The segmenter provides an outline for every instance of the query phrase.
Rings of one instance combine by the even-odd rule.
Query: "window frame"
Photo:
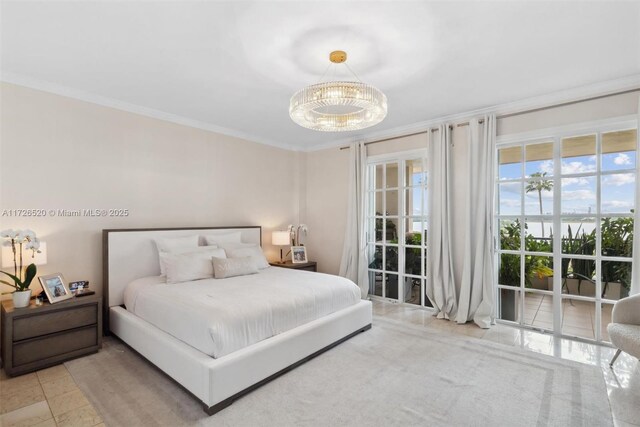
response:
[[[640,183],[640,137],[638,129],[638,119],[634,116],[619,117],[497,137],[494,159],[496,165],[494,178],[495,192],[494,230],[495,248],[495,260],[494,264],[496,296],[496,321],[500,323],[515,324],[523,328],[551,332],[557,336],[566,336],[589,342],[604,342],[602,335],[602,309],[605,304],[611,305],[616,302],[602,297],[602,262],[611,261],[631,262],[632,266],[640,266],[639,260],[640,254],[634,252],[631,258],[602,255],[602,241],[601,228],[603,218],[634,218],[632,213],[627,214],[602,212],[602,178],[609,175],[631,173],[635,175],[634,209],[638,209],[640,202],[636,197]],[[525,255],[537,256],[548,256],[552,258],[554,267],[561,266],[563,259],[587,259],[595,262],[595,297],[562,294],[562,274],[554,274],[552,291],[527,288],[525,284]],[[548,221],[553,223],[553,230],[562,230],[562,223],[566,219],[591,217],[595,220],[596,244],[594,256],[562,254],[562,232],[554,232],[553,241],[553,248],[551,252],[539,252],[527,251],[525,245],[526,232],[524,225],[528,222]],[[526,214],[525,201],[525,186],[529,179],[526,175],[526,146],[545,142],[553,142],[553,153],[554,167],[552,179],[554,185],[553,210],[552,215]],[[602,171],[602,135],[607,133],[626,130],[636,130],[636,159],[634,168]],[[593,171],[578,173],[562,173],[562,141],[567,138],[588,135],[595,135],[595,147],[596,165]],[[596,211],[592,213],[562,213],[562,178],[595,177]],[[595,305],[594,329],[594,339],[566,334],[562,332],[562,305],[565,300],[586,301]],[[527,294],[550,295],[553,299],[553,325],[551,329],[536,327],[527,324],[525,298]],[[522,147],[520,163],[522,170],[520,178],[500,180],[499,155],[501,148]],[[500,184],[518,182],[521,187],[520,215],[500,214]],[[501,254],[511,254],[520,256],[520,285],[517,287],[499,284],[499,267]],[[518,219],[520,223],[520,250],[503,250],[500,246],[500,226],[503,219]],[[516,321],[512,321],[500,319],[500,299],[501,289],[516,291],[519,300]]]

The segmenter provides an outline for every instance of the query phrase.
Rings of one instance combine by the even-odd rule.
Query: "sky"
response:
[[[602,172],[627,171],[622,173],[601,176],[601,214],[628,214],[634,207],[635,181],[635,173],[628,170],[636,167],[636,151],[602,154]],[[561,213],[578,214],[596,214],[596,176],[571,176],[571,174],[596,173],[596,156],[564,157],[561,162]],[[508,182],[499,184],[499,214],[504,215],[520,215],[522,183],[518,182]],[[545,173],[552,179],[554,165],[552,160],[525,162],[525,178],[537,172]],[[501,181],[521,178],[523,166],[519,163],[499,165],[499,177]],[[524,214],[540,215],[539,194],[535,191],[525,194]],[[553,194],[558,189],[542,192],[542,211],[544,215],[553,215]]]

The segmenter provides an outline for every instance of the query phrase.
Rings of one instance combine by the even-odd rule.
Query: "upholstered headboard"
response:
[[[111,229],[103,230],[103,289],[105,313],[105,331],[108,331],[108,315],[110,307],[122,305],[124,301],[124,292],[126,285],[138,278],[160,275],[158,252],[154,239],[166,237],[180,237],[196,235],[200,236],[200,246],[205,244],[203,236],[208,235],[223,234],[236,231],[242,232],[242,242],[261,244],[261,226],[237,226],[233,227],[170,228],[144,229]]]

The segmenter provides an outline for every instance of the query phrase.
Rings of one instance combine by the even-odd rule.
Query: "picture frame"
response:
[[[291,249],[291,253],[292,263],[296,264],[307,263],[308,261],[306,247],[304,246],[292,246]]]
[[[73,298],[73,294],[66,283],[64,277],[59,273],[49,275],[39,276],[38,279],[50,303],[52,304]]]

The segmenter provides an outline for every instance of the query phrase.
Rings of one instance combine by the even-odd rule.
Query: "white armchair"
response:
[[[612,343],[618,349],[610,363],[612,368],[621,351],[623,351],[637,358],[640,358],[640,293],[617,301],[613,308],[612,317],[612,322],[608,325],[607,330]]]

